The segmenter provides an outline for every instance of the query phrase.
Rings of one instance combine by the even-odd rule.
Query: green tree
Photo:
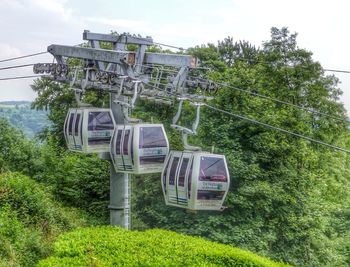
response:
[[[226,63],[229,67],[232,67],[236,62],[237,61],[245,61],[252,64],[256,63],[258,59],[257,60],[257,55],[258,49],[247,41],[242,41],[234,42],[233,38],[232,37],[228,37],[223,40],[224,41],[219,41],[218,44],[218,51],[220,55],[220,59]]]
[[[36,171],[34,161],[35,163],[35,154],[37,153],[37,149],[34,144],[27,140],[24,136],[22,132],[12,127],[6,119],[0,118],[0,173],[8,171],[18,171],[28,175],[32,175]]]
[[[45,129],[41,134],[41,138],[45,140],[50,136],[51,136],[53,142],[58,145],[64,146],[63,126],[67,112],[69,107],[73,107],[74,99],[74,95],[72,90],[69,90],[69,87],[64,85],[59,84],[44,78],[40,79],[36,79],[31,87],[38,95],[34,102],[32,104],[32,108],[40,110],[50,110],[48,117],[48,119],[52,122],[50,126]]]
[[[340,187],[348,185],[349,177],[347,172],[348,156],[327,149],[296,138],[239,120],[210,110],[203,112],[199,137],[204,148],[214,143],[218,151],[225,154],[228,160],[232,181],[230,191],[226,202],[227,208],[223,213],[200,212],[195,214],[164,206],[159,183],[155,188],[148,185],[157,183],[159,176],[150,176],[146,179],[138,180],[136,186],[138,195],[135,209],[146,224],[206,237],[210,239],[248,249],[296,265],[305,266],[346,265],[349,259],[344,251],[344,239],[335,237],[340,234],[334,226],[331,218],[336,210],[342,210],[343,219],[335,220],[344,228],[347,206],[339,203],[336,205],[318,192],[325,189],[330,194],[325,184]],[[297,47],[296,34],[290,34],[286,28],[279,29],[273,28],[271,40],[264,43],[261,50],[256,50],[251,56],[259,60],[253,63],[245,60],[233,60],[224,72],[211,74],[218,80],[243,89],[250,90],[345,119],[346,115],[343,106],[336,101],[340,93],[335,77],[325,76],[319,63],[312,61],[312,53]],[[349,140],[346,124],[326,117],[317,116],[295,108],[245,94],[228,87],[221,89],[211,104],[227,110],[296,132],[339,145],[346,145],[345,140]],[[334,163],[335,168],[320,164],[321,160]],[[207,53],[209,48],[203,47],[202,53]],[[341,162],[334,160],[335,156],[342,158]],[[337,176],[343,177],[343,181],[339,181]],[[333,172],[339,168],[338,175]],[[227,49],[233,46],[229,43]]]

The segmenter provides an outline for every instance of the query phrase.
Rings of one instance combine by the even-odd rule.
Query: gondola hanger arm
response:
[[[71,80],[69,84],[71,86],[69,87],[74,87],[74,83],[75,84],[78,73],[78,70],[80,69],[76,68],[75,69],[72,80]]]
[[[183,105],[183,101],[187,100],[189,98],[184,97],[183,97],[176,98],[179,100],[179,104],[177,112],[174,117],[172,123],[171,127],[175,128],[175,129],[179,130],[188,134],[196,135],[197,133],[197,129],[199,124],[200,118],[200,107],[204,105],[203,103],[197,102],[190,102],[190,104],[196,107],[196,116],[195,120],[192,125],[192,129],[191,129],[178,125],[177,124],[181,116],[182,109]]]
[[[183,104],[183,101],[188,99],[185,97],[180,97],[179,99],[178,97],[179,103],[179,105],[178,110],[173,119],[173,123],[171,127],[181,132],[181,134],[183,145],[185,150],[196,151],[202,150],[201,149],[201,147],[189,145],[188,142],[188,136],[189,134],[194,135],[198,134],[197,133],[197,129],[199,124],[200,118],[200,108],[203,104],[204,103],[195,102],[191,102],[191,106],[192,105],[196,107],[196,116],[195,120],[192,125],[192,129],[187,128],[176,124],[180,118]]]
[[[141,81],[138,80],[132,81],[134,84],[133,91],[133,95],[130,103],[128,103],[124,101],[119,99],[121,92],[123,89],[123,85],[124,79],[122,79],[121,86],[116,98],[113,102],[117,104],[119,104],[128,108],[134,108],[136,100],[137,100],[138,93],[138,89],[141,84],[142,84]],[[129,76],[121,76],[125,78]]]
[[[183,145],[185,150],[194,151],[200,151],[201,149],[201,147],[197,146],[193,146],[188,144],[188,133],[184,131],[181,132]]]
[[[200,107],[205,104],[198,102],[191,102],[190,104],[196,107],[196,118],[193,124],[192,125],[192,131],[195,136],[197,133],[197,129],[199,124],[200,118]]]
[[[85,79],[82,80],[81,87],[83,92],[84,92],[89,80],[89,72],[94,68],[86,68],[85,71],[86,71],[85,75]]]
[[[178,121],[181,115],[182,108],[183,102],[186,98],[178,98],[179,102],[179,104],[177,112],[174,117],[172,123],[172,125],[176,126],[176,124]]]
[[[141,121],[140,119],[134,118],[129,117],[129,108],[134,108],[134,105],[136,101],[138,93],[138,87],[141,86],[142,82],[138,80],[132,81],[134,84],[133,92],[133,96],[131,99],[131,103],[128,103],[120,99],[120,95],[122,90],[123,90],[123,85],[124,79],[125,79],[129,76],[122,76],[123,78],[121,82],[121,84],[120,89],[116,98],[113,102],[120,105],[123,113],[124,119],[129,123],[137,123]]]
[[[119,99],[120,95],[121,96],[123,89],[124,82],[127,77],[128,79],[128,76],[124,75],[119,77],[121,80],[119,90],[115,98],[115,99]]]
[[[90,107],[93,105],[86,103],[82,102],[81,100],[81,96],[83,92],[83,90],[78,88],[72,88],[70,89],[74,90],[75,98],[78,107]]]
[[[69,85],[70,85],[70,89],[74,91],[75,98],[78,107],[89,107],[92,105],[90,104],[81,102],[81,97],[84,92],[84,88],[81,89],[79,88],[74,87],[77,77],[79,69],[77,67],[74,72],[72,80]]]

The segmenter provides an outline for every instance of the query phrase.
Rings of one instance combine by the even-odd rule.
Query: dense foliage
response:
[[[53,200],[53,196],[46,191],[44,187],[28,177],[17,173],[8,173],[0,174],[0,266],[34,266],[38,260],[49,255],[51,251],[51,243],[59,234],[75,227],[86,225],[81,213],[73,210],[65,208],[59,203]]]
[[[132,231],[128,231],[124,229],[109,227],[100,227],[98,228],[89,228],[79,229],[61,236],[55,243],[53,256],[40,262],[38,266],[116,266],[243,266],[286,266],[286,265],[274,262],[249,252],[205,240],[201,238],[196,238],[168,231],[156,229],[150,230],[144,232]]]
[[[84,157],[66,151],[56,147],[48,140],[48,144],[39,144],[25,138],[22,132],[14,128],[4,119],[0,119],[0,266],[34,266],[39,259],[46,257],[51,253],[51,246],[56,237],[61,233],[79,226],[83,226],[106,223],[108,218],[107,202],[108,182],[108,177],[105,163],[94,156]],[[84,162],[89,168],[83,169]],[[85,182],[87,186],[81,186],[81,182]],[[31,178],[22,174],[30,175]],[[94,165],[95,169],[90,166]]]
[[[106,208],[108,204],[109,182],[109,166],[107,162],[101,160],[95,155],[87,156],[67,151],[65,149],[56,146],[55,138],[47,137],[46,144],[39,144],[25,138],[22,132],[15,129],[4,119],[0,119],[0,173],[10,171],[23,173],[46,185],[57,199],[69,206],[73,206],[88,211],[91,216],[101,223],[108,222],[108,211]]]
[[[214,146],[216,152],[225,154],[228,162],[231,178],[230,192],[225,203],[227,207],[223,212],[203,212],[193,213],[165,206],[158,174],[133,177],[133,222],[135,228],[163,228],[192,235],[201,236],[213,241],[228,244],[298,266],[350,266],[350,190],[349,155],[322,146],[205,108],[202,113],[198,137],[189,140],[207,150]],[[298,47],[295,34],[290,34],[286,28],[279,29],[273,28],[271,32],[271,40],[265,42],[259,49],[244,41],[234,42],[232,38],[227,38],[216,45],[210,44],[193,48],[188,51],[198,57],[207,69],[203,71],[205,76],[223,84],[209,104],[231,112],[342,147],[350,148],[349,132],[344,107],[338,102],[341,92],[337,86],[338,80],[333,76],[326,76],[320,64],[312,59],[312,53]],[[74,105],[73,92],[67,87],[45,79],[38,79],[32,87],[39,94],[32,106],[37,109],[50,109],[51,126],[42,136],[47,142],[39,147],[23,139],[21,134],[13,131],[6,123],[0,121],[0,171],[19,171],[29,175],[46,186],[56,198],[66,204],[87,210],[91,216],[95,216],[94,223],[106,223],[108,219],[108,164],[94,156],[76,154],[66,151],[62,132],[64,119],[68,108]],[[164,122],[172,149],[182,149],[178,133],[170,128],[171,118],[174,114],[174,109],[140,101],[133,115],[147,121]],[[108,95],[100,92],[88,92],[84,97],[84,101],[100,107],[108,105]],[[193,119],[193,111],[190,106],[185,106],[181,123],[189,125]],[[279,99],[304,108],[298,108],[255,96],[259,94]],[[304,111],[308,109],[326,113],[338,119]],[[243,93],[236,88],[248,91]],[[83,261],[93,258],[85,257]],[[62,259],[50,258],[54,261]]]
[[[102,161],[95,155],[86,156],[81,154],[68,152],[51,144],[43,146],[40,150],[40,155],[36,162],[36,167],[37,171],[33,178],[50,187],[51,191],[57,199],[69,206],[80,208],[85,210],[94,218],[92,223],[108,223],[108,218],[109,212],[107,208],[109,196],[109,166],[108,162]]]
[[[185,211],[164,206],[158,176],[156,175],[137,180],[134,187],[137,195],[134,209],[146,225],[165,228],[193,235],[205,236],[209,239],[243,248],[300,266],[345,266],[350,263],[349,212],[350,195],[348,189],[350,185],[349,156],[306,141],[207,109],[203,111],[198,140],[193,140],[209,151],[211,145],[215,145],[216,151],[226,155],[228,162],[232,181],[230,191],[225,204],[227,208],[223,213],[207,212],[189,213]],[[210,104],[228,111],[330,143],[349,148],[349,132],[344,122],[250,95],[234,89],[238,88],[280,99],[308,109],[317,110],[345,120],[346,116],[344,108],[337,102],[340,92],[337,86],[337,79],[332,76],[325,76],[319,63],[313,61],[310,52],[297,47],[295,34],[289,34],[287,29],[272,29],[272,39],[264,44],[260,51],[243,42],[234,44],[230,38],[222,42],[219,50],[213,45],[195,48],[191,51],[203,60],[213,71],[208,75],[219,82],[229,82],[230,87],[222,87]],[[150,116],[156,117],[160,112],[151,109]],[[224,69],[219,63],[223,61],[227,63]]]
[[[0,118],[0,173],[7,171],[20,171],[26,174],[30,175],[36,173],[33,167],[35,159],[35,156],[37,149],[34,144],[25,138],[22,132],[14,129],[9,123],[6,119]]]

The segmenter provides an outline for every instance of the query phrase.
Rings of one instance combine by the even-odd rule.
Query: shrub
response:
[[[13,171],[18,171],[24,173],[28,175],[32,175],[34,171],[33,168],[33,162],[37,151],[33,144],[28,140],[25,139],[22,132],[12,127],[4,118],[0,118],[0,172]]]
[[[53,194],[58,200],[68,206],[86,210],[94,219],[95,223],[106,224],[109,219],[109,212],[107,208],[109,197],[109,163],[98,158],[97,155],[85,155],[62,150],[62,149],[48,145],[41,146],[40,155],[36,163],[37,172],[32,177],[42,183],[50,186]]]
[[[0,175],[0,266],[33,266],[41,259],[48,256],[51,252],[51,246],[54,239],[65,230],[70,230],[75,227],[85,225],[84,218],[81,218],[81,213],[71,209],[69,210],[63,207],[53,200],[49,192],[46,192],[43,186],[28,177],[18,173],[5,173]]]
[[[169,231],[156,229],[148,230],[144,232],[134,231],[128,231],[124,229],[108,226],[103,227],[91,228],[83,228],[61,235],[55,243],[53,256],[39,262],[38,266],[42,267],[53,266],[286,266],[285,264],[274,262],[268,259],[243,250],[226,245],[215,243],[201,238],[184,235]]]

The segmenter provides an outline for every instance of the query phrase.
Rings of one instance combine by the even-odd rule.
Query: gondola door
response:
[[[67,145],[68,146],[69,146],[68,143],[68,125],[69,119],[71,115],[70,112],[68,112],[65,119],[64,126],[64,130],[63,130],[65,141]]]
[[[133,127],[130,125],[125,125],[121,141],[121,151],[124,170],[129,172],[133,170]]]
[[[73,129],[75,113],[76,110],[70,109],[66,119],[66,123],[65,132],[66,140],[68,148],[68,149],[75,150],[75,143],[73,135]]]
[[[180,161],[178,169],[176,178],[177,192],[177,204],[180,206],[185,206],[185,208],[188,204],[188,179],[192,179],[189,177],[190,167],[192,162],[192,158],[193,158],[191,153],[183,153]]]
[[[170,205],[168,203],[168,194],[167,190],[168,186],[168,179],[167,181],[169,169],[171,161],[172,161],[171,159],[172,151],[170,151],[167,156],[164,163],[164,167],[162,171],[161,181],[162,189],[166,205]]]
[[[167,183],[166,187],[167,197],[167,202],[171,205],[178,205],[178,198],[177,181],[176,177],[177,177],[179,163],[181,159],[182,153],[183,152],[174,151],[170,152],[172,153],[169,164],[167,172]]]
[[[117,125],[114,135],[113,140],[111,144],[111,157],[112,157],[117,170],[122,171],[120,170],[124,170],[124,166],[122,154],[122,138],[124,130],[124,125]]]
[[[75,114],[73,132],[75,146],[75,150],[81,151],[83,150],[82,133],[83,115],[83,110],[79,109],[77,109]]]

